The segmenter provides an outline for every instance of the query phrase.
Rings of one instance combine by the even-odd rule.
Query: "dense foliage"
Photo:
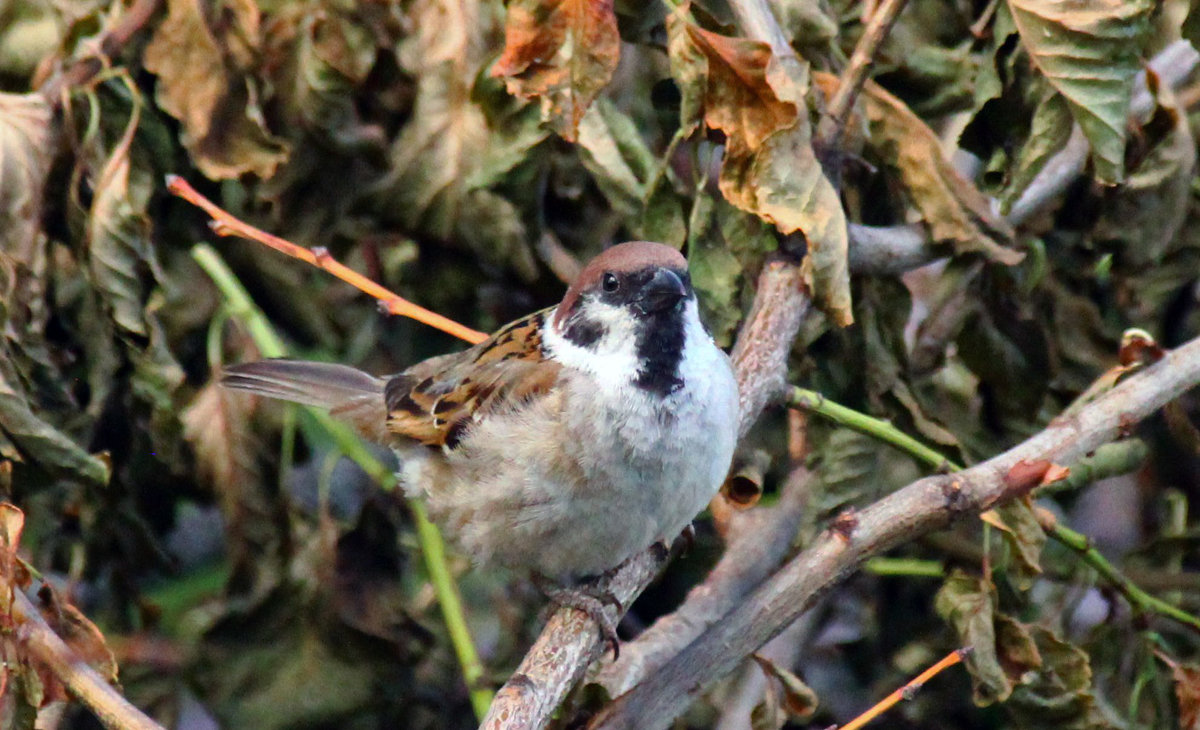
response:
[[[176,173],[243,220],[304,246],[317,246],[423,306],[484,331],[557,300],[574,266],[613,241],[643,238],[684,248],[714,338],[731,346],[769,256],[803,256],[806,283],[819,310],[806,319],[790,360],[790,381],[890,422],[955,463],[974,464],[1039,431],[1116,366],[1123,332],[1137,326],[1167,349],[1200,334],[1200,261],[1194,117],[1200,91],[1184,41],[1200,41],[1200,11],[1184,0],[911,0],[875,53],[875,66],[841,130],[822,114],[877,2],[768,0],[797,58],[781,57],[738,23],[737,2],[498,0],[137,0],[0,3],[0,495],[21,509],[20,558],[58,589],[60,621],[73,603],[101,629],[73,642],[110,669],[105,642],[131,701],[173,728],[468,727],[477,722],[419,553],[410,509],[351,462],[312,415],[234,395],[214,384],[221,365],[261,357],[263,340],[193,255],[199,242],[211,243],[293,353],[387,373],[462,344],[419,323],[380,315],[374,302],[319,271],[254,243],[212,236],[201,212],[165,191],[164,176]],[[888,717],[889,727],[1198,727],[1200,629],[1132,605],[1076,551],[1045,538],[1044,523],[1057,518],[1083,532],[1134,583],[1194,616],[1200,609],[1196,505],[1200,499],[1200,402],[1193,393],[1030,500],[906,543],[846,582],[785,639],[786,666],[751,663],[692,707],[687,727],[799,726],[842,723],[956,646],[973,646],[966,670],[952,668]],[[809,415],[805,455],[814,475],[797,548],[842,514],[927,474],[930,467],[891,445]],[[450,558],[491,686],[503,681],[536,635],[543,599],[521,578]],[[63,693],[1,632],[0,723],[29,728]],[[633,608],[621,631],[629,637],[677,604],[721,553],[721,533],[704,517],[694,546]],[[761,505],[770,505],[789,470],[788,441],[800,422],[770,408],[745,446],[770,456]],[[934,263],[906,272],[861,253],[916,232]],[[779,684],[792,669],[820,699],[815,715],[788,717]],[[27,583],[23,565],[12,560],[18,512],[4,511],[0,580]],[[1064,175],[1053,169],[1074,148],[1088,161]],[[65,726],[90,726],[87,713],[74,706]],[[599,701],[581,691],[572,706]]]

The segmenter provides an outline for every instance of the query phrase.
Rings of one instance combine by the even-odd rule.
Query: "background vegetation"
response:
[[[743,448],[751,512],[793,510],[795,550],[835,528],[852,534],[854,511],[930,472],[978,463],[1020,442],[1200,331],[1200,236],[1195,134],[1198,11],[1184,0],[1009,0],[613,2],[600,0],[307,0],[0,2],[0,497],[0,582],[55,589],[37,599],[55,632],[120,685],[133,704],[172,728],[473,727],[478,720],[428,572],[411,506],[352,461],[321,419],[219,390],[219,366],[286,350],[386,374],[462,343],[420,323],[380,314],[374,302],[324,273],[251,242],[213,237],[200,210],[167,193],[165,175],[177,174],[236,216],[302,245],[318,247],[423,306],[485,332],[558,299],[577,264],[613,242],[641,237],[684,248],[715,339],[730,347],[749,311],[766,261],[795,262],[813,300],[788,359],[787,381],[892,424],[872,436],[828,419],[804,393],[768,409]],[[887,717],[888,727],[1200,727],[1199,433],[1194,393],[1068,470],[1039,471],[1037,496],[911,539],[870,561],[739,671],[710,687],[678,722],[685,727],[822,727],[846,721],[957,646],[974,652]],[[542,598],[518,576],[474,569],[452,553],[449,560],[485,673],[475,690],[500,686],[537,635]],[[31,643],[30,621],[9,594],[0,604],[0,721],[8,726],[94,727]],[[677,606],[720,557],[731,519],[724,499],[700,523],[695,546],[635,603],[621,630],[630,639]],[[593,686],[575,694],[556,722],[575,723],[607,700]],[[887,442],[901,432],[933,452]]]

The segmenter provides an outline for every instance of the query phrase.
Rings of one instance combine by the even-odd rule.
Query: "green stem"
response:
[[[414,500],[409,503],[416,527],[418,540],[426,568],[435,591],[452,645],[460,663],[472,706],[477,718],[482,719],[491,703],[494,693],[482,685],[484,669],[471,638],[458,588],[447,563],[443,538],[437,528],[429,521],[422,504]],[[212,247],[205,244],[198,244],[192,248],[192,256],[213,281],[227,302],[228,313],[244,326],[263,355],[267,357],[284,357],[288,350],[263,313],[254,304],[245,288]],[[333,419],[327,412],[306,408],[322,430],[327,432],[341,452],[354,461],[385,490],[392,490],[398,485],[394,473],[375,457],[349,428]]]
[[[863,567],[866,572],[876,575],[893,577],[897,576],[943,578],[947,576],[944,565],[938,561],[909,558],[897,558],[875,557],[867,560]]]
[[[945,456],[904,433],[887,421],[866,415],[830,400],[817,392],[792,386],[787,398],[787,405],[822,416],[826,419],[887,443],[908,454],[938,471],[960,471],[962,467],[948,460]]]
[[[1145,612],[1158,613],[1200,630],[1200,619],[1145,591],[1124,575],[1093,547],[1088,536],[1057,523],[1043,526],[1048,535],[1061,544],[1080,555],[1084,561],[1115,587],[1135,608]]]
[[[836,403],[813,391],[792,387],[787,398],[787,405],[815,414],[891,445],[937,470],[961,471],[962,467],[950,461],[939,453],[900,431],[889,422],[866,415]],[[1056,523],[1049,526],[1043,526],[1048,536],[1071,550],[1118,590],[1135,609],[1165,616],[1200,630],[1200,619],[1143,590],[1127,577],[1091,545],[1087,536]]]

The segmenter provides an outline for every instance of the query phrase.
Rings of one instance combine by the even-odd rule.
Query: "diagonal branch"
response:
[[[1041,472],[1020,467],[1044,462],[1071,463],[1098,447],[1121,436],[1128,428],[1200,383],[1200,337],[1172,351],[1159,362],[1130,377],[1071,416],[1056,420],[1045,430],[999,456],[956,474],[923,478],[843,520],[843,530],[830,530],[792,560],[739,606],[664,666],[597,716],[590,727],[604,729],[665,727],[713,682],[725,676],[748,655],[796,619],[820,597],[869,558],[913,538],[946,526],[957,516],[978,513],[1036,486]],[[1034,479],[1022,478],[1021,473],[1034,474]]]
[[[35,606],[20,588],[10,585],[1,585],[0,590],[10,592],[12,599],[11,607],[15,625],[13,635],[19,647],[38,663],[47,668],[69,691],[73,696],[85,704],[107,728],[127,730],[164,730],[161,726],[136,708],[91,666],[75,654],[49,625]]]

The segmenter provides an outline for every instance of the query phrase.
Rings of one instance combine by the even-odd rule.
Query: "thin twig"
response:
[[[38,91],[56,110],[61,106],[66,92],[87,82],[101,72],[109,63],[111,58],[127,45],[150,21],[162,5],[162,0],[135,0],[112,26],[106,29],[97,37],[79,45],[83,48],[95,49],[91,55],[73,60],[69,65],[47,78],[39,87]]]
[[[813,391],[793,386],[788,393],[787,402],[789,406],[819,415],[826,419],[892,445],[931,466],[937,471],[956,470],[962,468],[949,462],[945,456],[901,431],[888,421],[870,416],[841,405]]]
[[[820,141],[828,148],[836,148],[839,144],[854,103],[869,75],[879,48],[887,37],[900,13],[907,4],[907,0],[883,0],[872,15],[855,47],[846,68],[840,76],[838,86],[826,108],[828,124],[823,120],[818,134]]]
[[[1193,340],[1166,355],[1162,360],[1133,375],[1068,417],[1056,421],[1043,431],[997,457],[958,473],[924,478],[857,512],[835,531],[828,531],[793,559],[739,605],[665,665],[598,715],[591,728],[665,728],[713,682],[729,674],[742,660],[806,611],[815,601],[868,558],[918,536],[946,526],[956,516],[980,512],[1037,486],[1021,476],[1021,462],[1069,463],[1109,441],[1200,382],[1200,339]]]
[[[209,227],[219,236],[236,236],[257,242],[328,272],[379,301],[382,309],[390,314],[409,317],[471,343],[478,343],[487,338],[486,334],[464,326],[446,317],[414,304],[338,262],[323,248],[308,249],[264,231],[244,222],[218,206],[197,191],[181,177],[169,174],[166,179],[167,189],[173,194],[202,209],[213,219]]]
[[[446,559],[444,541],[439,531],[428,519],[422,506],[414,501],[409,503],[417,530],[418,543],[445,622],[450,640],[459,661],[472,705],[477,717],[483,717],[492,699],[492,693],[483,684],[484,668],[470,635],[461,598]],[[228,305],[230,315],[242,323],[263,355],[267,357],[282,357],[287,354],[286,347],[265,316],[254,304],[249,294],[213,248],[200,243],[192,249],[192,256],[220,290]],[[319,426],[332,436],[340,451],[355,462],[385,490],[395,489],[397,477],[365,447],[357,436],[323,410],[309,409]]]
[[[0,589],[11,593],[13,617],[16,624],[14,640],[32,658],[45,667],[78,699],[86,705],[106,727],[116,730],[163,730],[163,727],[135,707],[92,667],[74,653],[52,629],[23,591],[14,586],[2,585]]]
[[[1093,547],[1088,537],[1059,523],[1046,515],[1039,513],[1043,529],[1049,536],[1076,553],[1108,582],[1140,613],[1149,613],[1161,615],[1200,630],[1200,618],[1181,609],[1147,592],[1117,569]]]
[[[838,726],[837,730],[858,730],[877,717],[901,701],[909,699],[931,679],[944,670],[961,662],[968,650],[964,649],[959,649],[947,655],[900,688],[894,691],[878,703],[845,725]]]

